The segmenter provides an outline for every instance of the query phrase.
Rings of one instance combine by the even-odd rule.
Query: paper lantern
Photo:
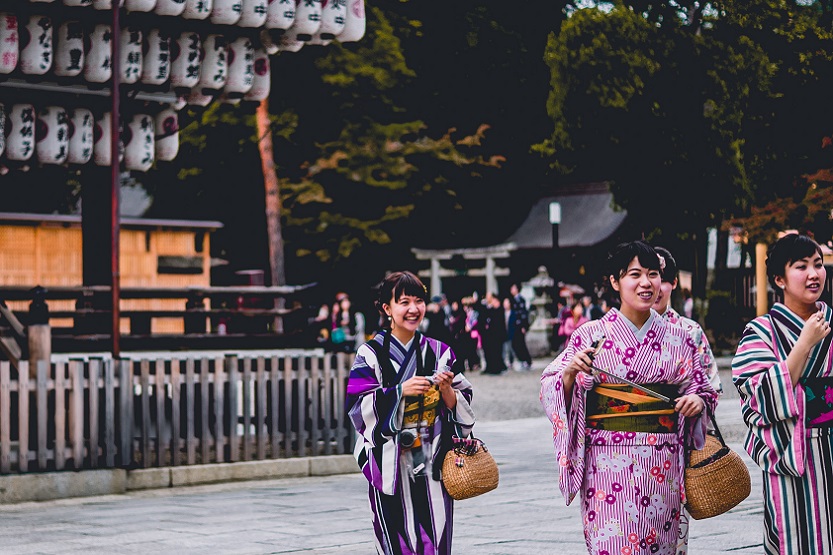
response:
[[[131,84],[138,82],[141,77],[143,65],[142,54],[143,47],[142,40],[142,31],[136,27],[130,27],[121,30],[120,37],[119,53],[120,65],[120,79],[122,83]]]
[[[355,42],[360,40],[364,36],[366,28],[366,21],[364,0],[347,0],[347,8],[344,28],[336,37],[339,42]]]
[[[125,6],[128,11],[145,12],[150,12],[155,8],[156,4],[156,0],[125,0]]]
[[[295,4],[294,0],[269,0],[267,16],[265,26],[270,29],[281,29],[285,30],[291,27],[295,18]]]
[[[289,31],[294,33],[298,41],[305,41],[310,40],[320,27],[322,11],[321,8],[321,0],[296,0],[296,8],[295,19],[292,26]]]
[[[170,40],[167,34],[157,29],[153,29],[147,32],[143,50],[143,64],[141,81],[145,84],[152,85],[161,85],[168,80],[170,73],[171,55]]]
[[[201,88],[198,87],[191,90],[187,96],[186,99],[187,104],[191,105],[195,105],[204,107],[209,105],[216,97],[216,95],[211,95],[205,94]]]
[[[230,43],[228,49],[228,76],[224,91],[226,95],[229,99],[238,99],[251,89],[253,83],[254,73],[254,49],[251,40],[245,37],[240,37]]]
[[[279,47],[281,51],[298,52],[305,44],[305,42],[298,39],[297,33],[292,28],[280,37],[280,45]]]
[[[180,16],[184,11],[185,5],[184,0],[157,0],[155,8],[155,14],[163,16]]]
[[[202,88],[205,94],[212,94],[207,90],[216,90],[218,91],[224,87],[228,79],[227,46],[226,40],[222,35],[212,34],[207,36],[203,44],[203,51],[204,55],[200,68],[200,76],[198,85]]]
[[[129,170],[146,171],[151,168],[155,157],[154,132],[154,122],[149,114],[135,114],[125,128],[124,137],[124,160],[125,168]]]
[[[322,0],[321,5],[322,12],[321,23],[316,35],[323,41],[329,41],[342,32],[344,28],[346,16],[346,2],[349,0]]]
[[[212,23],[219,24],[234,25],[240,19],[242,8],[242,0],[214,0],[210,19]]]
[[[100,24],[95,26],[87,41],[87,48],[85,52],[84,69],[84,77],[86,81],[93,83],[105,83],[110,79],[112,74],[111,51],[110,41],[112,40],[112,35],[110,26],[105,24]]]
[[[184,32],[172,42],[171,63],[171,69],[170,76],[171,84],[174,88],[189,89],[195,87],[199,81],[201,70],[200,64],[202,44],[200,37],[197,33],[189,32]]]
[[[93,7],[98,10],[111,10],[113,5],[112,0],[93,0]],[[119,5],[120,7],[124,5],[124,0],[119,0]]]
[[[94,141],[94,117],[90,110],[83,108],[78,108],[70,111],[69,116],[69,144],[67,161],[72,164],[86,164],[91,160],[93,151]]]
[[[178,115],[174,109],[170,108],[159,112],[154,119],[155,127],[155,156],[157,160],[166,161],[170,161],[174,160],[178,152],[179,144],[179,138]]]
[[[56,35],[56,47],[53,73],[58,76],[66,77],[77,76],[83,71],[84,65],[84,32],[82,24],[78,21],[69,21],[61,24],[58,28]]]
[[[268,53],[262,49],[255,50],[254,61],[254,74],[252,86],[249,91],[245,94],[244,99],[251,101],[261,101],[269,96],[271,82],[270,69],[270,59]]]
[[[50,18],[42,15],[31,15],[26,25],[21,29],[20,44],[20,68],[23,73],[31,75],[42,75],[48,72],[52,65],[52,22]]]
[[[41,108],[38,112],[36,126],[36,149],[37,159],[41,164],[60,165],[67,161],[69,136],[68,121],[68,115],[65,108],[56,106],[47,106]]]
[[[64,5],[74,7],[88,7],[93,5],[93,0],[63,0]],[[43,1],[45,0],[33,0],[35,1]],[[47,0],[50,1],[52,0]]]
[[[18,21],[16,15],[9,13],[0,13],[0,74],[8,74],[15,70],[18,64],[19,56],[19,40]]]
[[[94,134],[93,161],[97,166],[110,166],[112,157],[111,154],[111,137],[112,119],[110,113],[106,111],[95,121]],[[119,162],[124,158],[124,145],[120,139],[119,146]]]
[[[6,123],[6,145],[5,152],[7,160],[20,161],[25,161],[31,158],[35,150],[35,125],[36,115],[34,106],[30,104],[14,104],[9,113]]]
[[[185,7],[182,16],[187,19],[196,19],[200,20],[208,18],[212,12],[213,4],[213,0],[185,0]]]
[[[263,26],[266,21],[268,10],[268,0],[242,0],[241,10],[241,16],[237,23],[238,27],[257,28]]]

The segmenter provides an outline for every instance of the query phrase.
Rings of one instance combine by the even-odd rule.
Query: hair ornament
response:
[[[665,257],[659,254],[657,254],[659,260],[660,270],[662,271],[664,270],[666,266],[666,262]]]

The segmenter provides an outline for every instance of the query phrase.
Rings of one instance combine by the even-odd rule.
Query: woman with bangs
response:
[[[701,449],[705,439],[707,410],[715,410],[716,394],[706,379],[699,357],[684,328],[669,323],[651,309],[661,285],[661,259],[651,246],[639,240],[618,245],[608,259],[608,281],[620,300],[620,308],[611,308],[601,319],[588,321],[573,332],[563,352],[542,372],[541,401],[552,424],[555,452],[560,471],[560,488],[568,506],[580,492],[581,512],[588,552],[595,555],[677,554],[681,512],[685,499],[684,484],[685,444]],[[663,402],[624,382],[621,377],[671,399]]]
[[[347,410],[358,435],[354,453],[368,483],[377,553],[385,555],[447,555],[451,554],[453,501],[443,487],[440,474],[448,438],[453,434],[461,438],[470,437],[475,418],[471,408],[472,386],[459,370],[460,366],[452,350],[445,343],[423,336],[418,330],[425,315],[427,291],[420,279],[411,272],[393,272],[378,285],[377,307],[386,323],[383,330],[357,350],[347,385]]]
[[[739,392],[744,421],[749,428],[745,442],[747,453],[763,470],[764,526],[764,553],[769,554],[821,555],[833,553],[833,519],[829,505],[833,478],[833,443],[830,438],[833,421],[833,359],[831,355],[831,308],[819,300],[825,287],[826,275],[821,247],[808,236],[792,233],[779,238],[769,249],[766,265],[769,282],[783,300],[775,303],[769,312],[752,320],[745,328],[732,363],[733,381]]]

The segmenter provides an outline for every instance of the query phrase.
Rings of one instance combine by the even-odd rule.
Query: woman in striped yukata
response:
[[[764,552],[773,555],[828,555],[833,553],[833,519],[830,494],[833,483],[833,444],[830,437],[833,419],[833,361],[830,330],[831,308],[819,300],[824,288],[826,273],[820,246],[808,236],[791,233],[780,238],[770,249],[766,263],[768,278],[775,290],[783,292],[783,302],[776,302],[768,314],[757,317],[746,326],[732,363],[733,381],[740,394],[743,417],[748,429],[745,445],[747,452],[763,471],[764,497]]]
[[[676,554],[680,532],[680,517],[685,498],[684,486],[685,442],[701,449],[705,442],[707,412],[716,406],[716,394],[705,376],[697,351],[685,328],[668,322],[651,309],[661,284],[661,260],[650,245],[637,241],[619,245],[609,259],[609,284],[619,293],[621,307],[611,309],[600,319],[587,322],[574,331],[562,353],[543,371],[541,400],[548,418],[552,421],[555,452],[560,471],[560,489],[568,505],[580,493],[582,519],[588,552],[594,555]],[[618,375],[670,399],[663,402],[617,379]],[[603,374],[590,366],[607,371]]]
[[[377,308],[390,325],[358,349],[347,384],[347,410],[357,433],[355,455],[369,486],[369,495],[377,553],[385,555],[451,555],[453,502],[443,486],[440,474],[444,452],[443,433],[469,438],[475,420],[470,404],[472,396],[471,385],[462,374],[451,371],[459,369],[453,351],[444,343],[421,335],[417,330],[425,315],[427,290],[417,276],[409,272],[394,272],[379,285]]]

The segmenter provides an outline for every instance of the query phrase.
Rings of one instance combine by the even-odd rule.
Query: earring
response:
[[[778,286],[783,290],[784,288],[785,290],[785,285],[782,284]]]

